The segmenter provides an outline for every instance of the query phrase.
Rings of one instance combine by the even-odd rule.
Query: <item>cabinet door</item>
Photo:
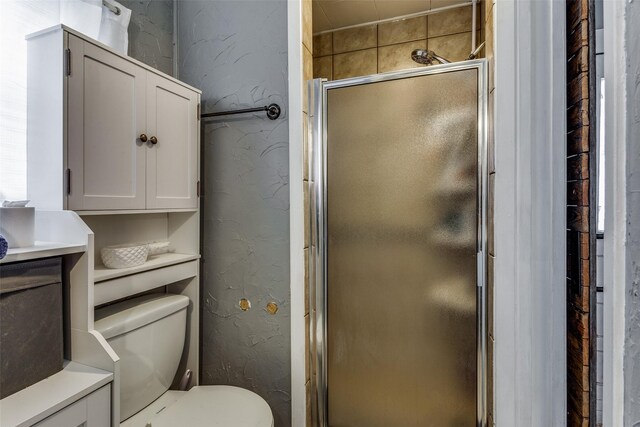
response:
[[[55,413],[39,423],[34,427],[111,427],[111,384],[102,387],[96,391]]]
[[[50,416],[41,422],[35,425],[35,427],[58,427],[62,426],[75,427],[86,427],[87,421],[87,409],[86,400],[83,399],[70,405]]]
[[[182,208],[197,208],[198,152],[198,119],[197,114],[198,94],[174,82],[150,72],[147,76],[147,122],[150,138],[155,136],[157,143],[151,145],[147,153],[147,209]]]
[[[68,81],[68,166],[70,170],[70,190],[68,198],[68,209],[79,210],[145,209],[145,158],[147,147],[138,137],[146,131],[146,70],[97,46],[70,35],[69,40],[71,71]]]
[[[109,384],[90,394],[87,398],[87,427],[111,427],[111,385]]]

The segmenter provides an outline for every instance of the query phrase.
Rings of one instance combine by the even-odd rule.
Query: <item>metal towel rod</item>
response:
[[[201,115],[201,118],[205,118],[221,116],[230,115],[249,113],[256,112],[265,111],[268,118],[272,120],[276,120],[280,116],[281,112],[281,107],[277,104],[273,103],[266,106],[253,108],[234,110],[225,111],[219,112],[205,113]]]

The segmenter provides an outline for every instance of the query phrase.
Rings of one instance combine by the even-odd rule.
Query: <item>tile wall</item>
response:
[[[472,33],[472,9],[468,5],[425,16],[318,34],[313,37],[313,77],[333,80],[423,66],[412,61],[410,54],[414,49],[428,49],[453,62],[466,59],[471,51]],[[480,13],[478,13],[478,23],[477,44],[481,43],[482,34]]]

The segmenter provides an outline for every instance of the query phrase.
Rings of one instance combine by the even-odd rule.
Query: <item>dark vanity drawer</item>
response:
[[[0,265],[0,399],[8,396],[60,371],[63,367],[63,319],[62,270],[61,258],[50,258],[40,260]]]

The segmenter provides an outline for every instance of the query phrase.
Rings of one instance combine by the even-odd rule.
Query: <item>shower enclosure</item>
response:
[[[309,84],[311,121],[310,187],[311,239],[309,263],[310,287],[313,412],[318,426],[345,427],[431,426],[444,427],[485,425],[485,338],[484,297],[486,238],[486,66],[483,59],[329,82],[318,79]]]

